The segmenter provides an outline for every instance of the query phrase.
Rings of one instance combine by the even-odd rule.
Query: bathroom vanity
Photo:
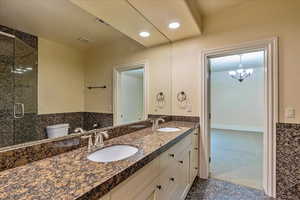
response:
[[[141,199],[150,200],[180,200],[185,199],[185,197],[198,172],[198,161],[197,157],[198,153],[198,134],[195,130],[183,138],[176,144],[145,166],[115,188],[108,194],[100,200],[115,200],[124,199],[137,200]]]
[[[118,144],[125,144],[134,146],[138,148],[138,152],[132,156],[120,161],[110,162],[104,163],[91,161],[87,158],[89,154],[86,146],[75,150],[0,172],[0,199],[10,200],[11,199],[44,199],[79,200],[83,199],[96,200],[127,200],[140,199],[138,200],[160,199],[164,200],[171,199],[184,199],[198,172],[198,128],[195,123],[187,122],[178,122],[172,121],[162,124],[166,127],[177,127],[181,130],[174,132],[164,132],[154,131],[150,128],[147,128],[105,141],[105,147]]]

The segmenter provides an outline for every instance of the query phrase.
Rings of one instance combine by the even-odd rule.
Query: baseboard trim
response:
[[[218,124],[213,124],[212,123],[211,128],[215,129],[232,130],[242,131],[255,132],[263,132],[263,128],[258,127],[244,126],[234,125]]]

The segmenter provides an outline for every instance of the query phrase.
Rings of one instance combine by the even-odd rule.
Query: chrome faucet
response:
[[[81,128],[79,127],[77,128],[75,128],[74,133],[81,133],[81,134],[86,132]]]
[[[152,124],[152,131],[156,131],[159,127],[159,122],[162,121],[160,122],[164,122],[166,121],[162,118],[159,118],[151,120]]]
[[[104,142],[103,137],[107,139],[108,137],[109,139],[109,136],[107,132],[108,131],[104,131],[100,132],[96,130],[92,130],[88,132],[92,132],[93,133],[89,135],[85,135],[80,138],[86,139],[87,137],[88,139],[88,150],[87,150],[89,153],[95,150],[96,149],[100,148],[104,146]],[[93,134],[95,138],[95,139],[94,143],[93,141]]]
[[[109,137],[108,133],[106,132],[108,131],[101,131],[103,132],[99,132],[95,133],[95,141],[94,146],[97,148],[102,148],[104,146],[104,142],[103,138],[104,138],[108,139]]]
[[[92,135],[91,134],[89,135],[85,135],[80,137],[84,139],[88,138],[89,139],[88,142],[88,150],[87,148],[88,153],[92,152],[92,149],[94,145],[93,144]]]

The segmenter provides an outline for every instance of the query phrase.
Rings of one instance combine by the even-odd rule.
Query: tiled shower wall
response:
[[[37,96],[36,92],[37,68],[36,64],[37,62],[37,55],[36,55],[38,44],[37,46],[38,41],[37,37],[29,34],[0,25],[0,31],[14,35],[17,37],[16,39],[2,35],[1,34],[0,51],[0,129],[0,147],[5,146],[9,146],[15,144],[22,143],[26,141],[36,140],[40,138],[35,138],[36,134],[32,133],[34,128],[36,112],[36,102]],[[13,111],[14,103],[19,103],[17,102],[26,104],[25,112],[26,114],[23,118],[15,119],[13,115]],[[13,69],[20,66],[32,67],[32,71],[20,76],[13,73]]]
[[[277,193],[277,199],[284,200],[300,200],[300,124],[296,124],[278,123],[277,126],[276,144],[277,148],[276,153],[276,169],[277,189],[276,187]]]

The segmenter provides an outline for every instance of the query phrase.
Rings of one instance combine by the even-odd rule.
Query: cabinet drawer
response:
[[[112,191],[111,196],[111,200],[121,200],[119,199],[126,200],[131,200],[138,194],[144,190],[147,186],[147,185],[151,184],[153,180],[159,176],[159,159],[155,159],[144,167],[138,171],[127,180],[122,183],[114,189]]]
[[[186,149],[185,151],[181,153],[176,163],[177,169],[176,169],[178,176],[176,184],[175,189],[172,193],[172,195],[171,199],[174,200],[181,200],[185,199],[185,197],[188,191],[190,183],[190,159],[190,149]]]
[[[173,165],[174,164],[173,161],[177,159],[184,150],[190,147],[192,142],[192,138],[191,134],[187,136],[183,139],[183,140],[176,144],[165,152],[160,156],[160,169],[163,170],[164,170],[169,167]]]
[[[159,190],[159,194],[158,199],[163,200],[171,200],[171,195],[175,188],[176,184],[178,181],[178,174],[177,169],[175,165],[173,165],[173,166],[167,169],[163,172],[161,173],[160,178],[160,182],[161,189]]]

